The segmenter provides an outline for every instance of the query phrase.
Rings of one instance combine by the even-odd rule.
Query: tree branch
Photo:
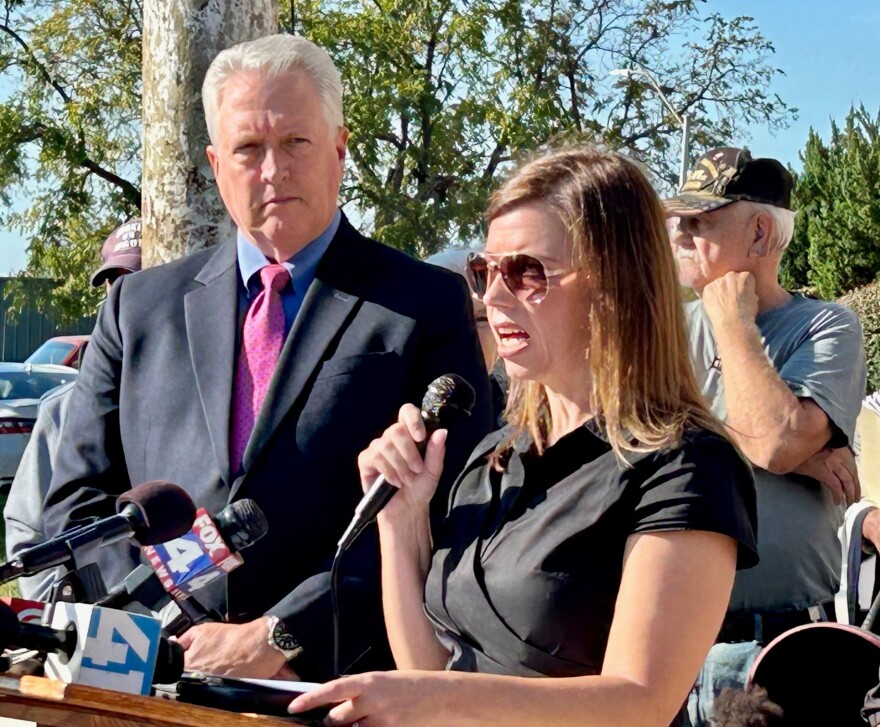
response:
[[[4,32],[16,41],[21,47],[27,55],[30,61],[37,70],[40,75],[61,97],[65,104],[69,104],[72,100],[63,87],[53,79],[44,65],[38,60],[33,52],[23,38],[6,23],[0,24],[0,31]]]

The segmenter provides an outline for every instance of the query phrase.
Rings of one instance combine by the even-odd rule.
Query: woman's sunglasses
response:
[[[548,271],[539,259],[529,255],[516,253],[471,253],[468,257],[466,269],[468,283],[473,295],[482,301],[491,283],[492,276],[495,272],[500,273],[502,281],[507,290],[520,301],[536,305],[542,302],[548,292],[550,285],[550,279],[571,272],[566,269]]]

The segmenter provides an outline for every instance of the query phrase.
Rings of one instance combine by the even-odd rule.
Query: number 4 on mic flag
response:
[[[185,598],[214,580],[229,572],[242,563],[242,557],[237,553],[233,553],[225,542],[209,513],[200,507],[190,531],[181,537],[155,546],[147,546],[142,549],[145,556],[168,592],[176,598]]]
[[[149,695],[157,659],[161,630],[160,621],[152,617],[84,604],[57,603],[50,626],[59,629],[69,628],[71,624],[75,627],[77,635],[76,649],[70,659],[54,654],[47,656],[45,667],[47,676],[67,682],[99,687],[122,692]]]

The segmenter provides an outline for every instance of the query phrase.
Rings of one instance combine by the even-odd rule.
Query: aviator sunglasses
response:
[[[499,272],[505,288],[520,301],[536,305],[542,302],[548,293],[551,279],[570,272],[568,269],[554,270],[547,270],[540,260],[530,255],[518,253],[471,253],[468,257],[466,268],[467,274],[467,281],[474,297],[483,300],[491,281],[492,273]]]

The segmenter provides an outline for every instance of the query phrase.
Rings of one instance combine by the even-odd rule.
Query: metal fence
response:
[[[26,358],[48,338],[60,335],[90,334],[94,326],[95,316],[83,318],[74,324],[61,326],[56,321],[51,310],[40,310],[28,305],[15,320],[8,313],[9,302],[5,294],[5,285],[12,278],[0,277],[0,361],[22,361]],[[24,285],[43,286],[52,284],[50,280],[34,279],[26,279]]]

